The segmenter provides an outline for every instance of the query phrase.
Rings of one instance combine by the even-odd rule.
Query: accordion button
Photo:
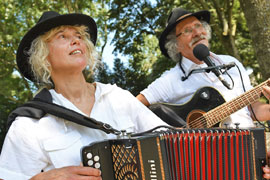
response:
[[[94,161],[97,161],[95,162],[99,161],[100,157],[99,159],[99,156],[94,156]]]
[[[89,159],[93,158],[92,157],[92,153],[87,153],[86,157]]]
[[[96,169],[100,168],[100,163],[95,163],[94,167],[95,165],[95,168],[98,168]]]
[[[90,166],[93,166],[94,163],[93,160],[89,160],[88,162],[87,160],[87,164]]]

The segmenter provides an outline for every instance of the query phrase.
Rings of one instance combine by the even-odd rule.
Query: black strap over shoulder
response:
[[[9,114],[7,124],[9,128],[10,126],[17,116],[31,117],[32,118],[39,119],[43,117],[47,114],[50,114],[64,119],[81,125],[96,129],[99,129],[103,131],[108,134],[111,133],[119,135],[120,133],[121,132],[111,127],[109,124],[103,123],[92,118],[88,117],[59,105],[52,103],[52,97],[48,89],[44,88],[31,100],[20,106],[12,112]]]
[[[149,109],[153,112],[161,119],[168,124],[175,127],[185,127],[187,124],[185,120],[184,120],[175,112],[173,110],[161,103],[156,103],[158,104],[153,104],[149,106]]]

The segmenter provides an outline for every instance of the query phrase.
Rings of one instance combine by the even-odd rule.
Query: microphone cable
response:
[[[231,91],[234,87],[234,81],[230,74],[229,74],[227,70],[229,69],[225,69],[223,72],[220,70],[222,74],[225,74],[230,78],[232,85],[230,88]],[[238,69],[238,66],[236,64],[235,62],[235,64],[237,67]]]
[[[263,128],[268,130],[269,132],[270,128],[270,127],[265,126],[265,124],[264,124],[258,120],[253,109],[252,105],[251,104],[249,105],[251,112],[251,113],[253,116],[256,122],[260,124]],[[240,75],[240,77],[242,85],[243,91],[246,92],[246,90],[243,79],[242,74],[240,70],[240,69],[236,63],[236,66]]]

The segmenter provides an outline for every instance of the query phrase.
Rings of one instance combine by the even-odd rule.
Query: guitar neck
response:
[[[267,80],[254,88],[248,91],[236,98],[232,99],[232,100],[221,105],[216,108],[209,111],[203,115],[206,118],[208,127],[211,127],[217,123],[220,122],[228,117],[235,112],[255,102],[260,98],[262,90],[262,87],[268,84],[269,84],[269,80]]]

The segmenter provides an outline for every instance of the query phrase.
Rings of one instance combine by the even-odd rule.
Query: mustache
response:
[[[197,36],[193,38],[189,44],[189,45],[191,48],[193,44],[198,41],[203,39],[207,39],[207,36],[202,34],[199,36]]]

